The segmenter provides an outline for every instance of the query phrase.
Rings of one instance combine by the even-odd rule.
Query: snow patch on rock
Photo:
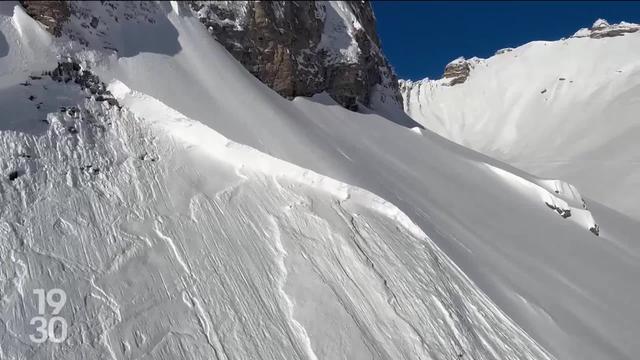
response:
[[[360,54],[360,48],[358,43],[355,39],[356,31],[362,29],[362,26],[351,10],[348,8],[348,4],[340,1],[331,1],[327,2],[317,2],[316,7],[323,16],[324,20],[324,27],[318,48],[327,51],[329,55],[327,61],[331,62],[354,63],[358,61]]]

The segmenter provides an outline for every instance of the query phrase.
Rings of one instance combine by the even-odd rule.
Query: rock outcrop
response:
[[[464,57],[460,57],[453,61],[448,64],[445,68],[443,76],[444,84],[447,85],[452,86],[463,83],[466,81],[470,74],[472,69],[483,60],[476,57],[469,59],[465,59]]]
[[[359,104],[384,103],[401,110],[401,99],[396,76],[382,52],[372,8],[368,2],[262,1],[192,1],[179,4],[181,13],[192,12],[215,38],[253,75],[284,97],[309,96],[326,91],[336,102],[349,109],[356,110]],[[154,17],[148,15],[169,7],[152,1],[129,2],[101,1],[104,11],[94,13],[80,1],[20,1],[26,12],[45,26],[47,30],[56,36],[65,36],[84,46],[113,50],[124,56],[128,56],[122,46],[110,38],[111,28],[129,22],[152,24]]]
[[[605,19],[597,19],[590,29],[586,28],[581,29],[572,36],[575,37],[589,37],[595,39],[622,36],[628,33],[634,33],[640,30],[640,25],[632,23],[622,22],[615,24],[609,24]]]
[[[444,71],[443,78],[450,79],[449,85],[454,85],[465,82],[468,77],[471,71],[471,67],[469,63],[463,58],[458,58],[450,63],[446,66]]]
[[[85,69],[81,68],[80,64],[71,61],[58,63],[57,67],[51,71],[47,71],[42,74],[48,76],[54,81],[67,83],[72,82],[80,86],[82,90],[84,90],[94,99],[99,102],[107,102],[110,106],[119,105],[117,101],[98,76]],[[32,75],[32,81],[34,78]]]
[[[468,59],[463,58],[465,57],[459,57],[446,65],[442,78],[437,80],[431,80],[428,78],[418,81],[404,80],[399,80],[399,85],[400,91],[403,97],[403,101],[406,106],[411,93],[415,87],[419,89],[422,85],[432,86],[453,86],[464,83],[469,77],[472,71],[477,65],[481,64],[486,60],[475,57]]]
[[[504,48],[496,51],[494,55],[499,55],[508,53],[514,50],[512,49],[514,48]]]
[[[368,105],[377,85],[385,89],[395,103],[401,103],[396,77],[380,48],[380,41],[376,33],[374,16],[369,2],[330,2],[296,1],[255,2],[211,1],[191,1],[191,9],[212,34],[255,76],[284,97],[309,96],[325,91],[346,108],[357,109],[357,103]]]

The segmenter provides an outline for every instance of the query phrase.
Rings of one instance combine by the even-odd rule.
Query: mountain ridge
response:
[[[458,60],[458,66],[467,69],[452,85],[450,77],[437,80],[400,81],[406,113],[424,126],[453,141],[509,163],[542,177],[562,178],[579,187],[584,194],[636,218],[640,217],[640,210],[629,195],[639,185],[640,175],[634,171],[638,150],[632,138],[639,130],[634,114],[635,102],[640,82],[640,65],[632,50],[640,38],[637,31],[640,26],[627,23],[609,25],[605,20],[599,20],[589,29],[581,29],[572,37],[556,41],[535,41],[516,48],[502,51],[487,59]]]

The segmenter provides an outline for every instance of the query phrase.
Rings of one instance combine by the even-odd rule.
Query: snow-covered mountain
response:
[[[449,139],[542,177],[561,178],[578,186],[584,194],[636,219],[640,219],[640,203],[637,190],[640,186],[640,118],[640,38],[639,25],[624,23],[611,25],[600,19],[589,29],[581,29],[572,37],[557,41],[535,41],[514,49],[503,49],[489,59],[458,59],[448,66],[443,80],[401,81],[405,111],[414,119],[429,129]]]
[[[582,198],[577,188],[561,180],[541,179],[455,144],[431,132],[404,127],[372,110],[348,111],[324,93],[308,98],[285,99],[254,77],[207,30],[197,15],[180,3],[127,3],[121,7],[94,2],[83,4],[91,14],[109,13],[108,31],[100,36],[118,47],[118,51],[78,40],[94,34],[92,25],[75,27],[81,37],[63,31],[56,38],[15,3],[0,3],[0,210],[0,356],[7,359],[612,359],[634,359],[640,348],[634,337],[640,328],[639,290],[632,286],[640,273],[640,248],[635,240],[640,225],[595,201]],[[36,295],[60,288],[66,295],[63,306],[48,308],[62,301]],[[42,342],[41,324],[54,324]]]

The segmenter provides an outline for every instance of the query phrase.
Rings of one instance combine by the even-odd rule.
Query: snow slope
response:
[[[616,37],[590,38],[614,31],[637,29],[637,25],[607,25],[597,22],[593,30],[583,29],[573,37],[558,41],[535,41],[476,63],[466,82],[450,87],[441,80],[406,81],[402,83],[405,112],[429,129],[453,141],[504,161],[542,177],[560,178],[576,185],[588,196],[635,218],[640,220],[640,208],[637,189],[640,185],[640,144],[637,140],[640,135],[640,121],[637,116],[640,106],[640,32],[628,33]]]
[[[104,358],[342,358],[455,358],[466,353],[478,359],[509,358],[546,358],[545,354],[489,301],[433,244],[431,240],[394,207],[374,195],[308,171],[233,142],[144,95],[132,93],[120,83],[113,89],[128,111],[87,101],[76,120],[67,114],[50,114],[51,127],[43,137],[24,137],[17,133],[3,133],[2,148],[11,150],[16,144],[31,157],[21,163],[26,173],[3,187],[3,255],[7,289],[3,296],[3,355],[15,359]],[[64,289],[70,299],[61,315],[70,320],[70,339],[61,346],[30,346],[26,335],[30,333],[27,320],[36,313],[36,305],[29,295],[33,288],[52,286]],[[78,124],[78,134],[69,134],[62,124],[73,120]]]
[[[545,204],[572,210],[580,208],[582,197],[568,183],[542,180],[454,144],[427,131],[418,134],[375,114],[355,114],[336,105],[326,96],[286,101],[253,78],[189,15],[176,13],[177,6],[161,4],[158,24],[178,33],[178,53],[133,51],[131,57],[118,57],[107,49],[84,50],[62,39],[53,41],[18,8],[2,11],[0,29],[10,47],[1,64],[0,88],[15,98],[12,109],[34,107],[20,83],[69,57],[105,80],[120,105],[64,95],[58,101],[76,103],[79,112],[45,110],[49,126],[33,130],[26,119],[0,122],[0,172],[19,171],[17,179],[0,179],[0,257],[2,261],[1,354],[8,359],[41,358],[229,358],[524,359],[632,359],[640,349],[634,337],[640,325],[640,307],[633,283],[640,273],[640,251],[634,237],[640,226],[612,210],[586,198],[590,211],[566,218]],[[28,342],[29,320],[37,308],[31,291],[40,288],[64,287],[70,297],[62,315],[70,322],[68,341],[35,345]],[[60,92],[48,85],[40,97],[56,98]],[[588,232],[592,222],[600,225],[600,237]],[[81,90],[71,81],[67,93]],[[39,56],[21,57],[32,49]],[[54,82],[44,76],[37,84]]]

